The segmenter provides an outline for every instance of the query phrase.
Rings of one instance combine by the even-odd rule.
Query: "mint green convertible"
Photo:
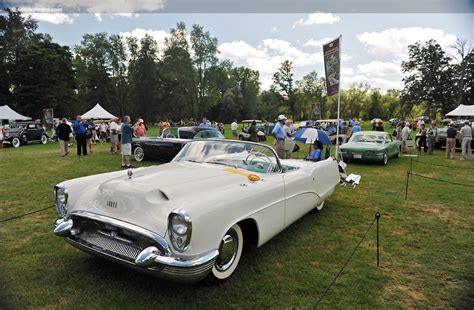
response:
[[[375,161],[385,165],[388,163],[388,159],[392,157],[400,157],[401,153],[401,141],[395,140],[392,137],[390,133],[375,131],[361,131],[353,134],[348,143],[345,144],[340,147],[340,151],[344,161],[358,160]]]

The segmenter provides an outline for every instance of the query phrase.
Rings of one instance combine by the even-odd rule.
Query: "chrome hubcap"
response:
[[[233,263],[237,254],[238,246],[238,238],[236,233],[232,228],[223,238],[219,250],[219,256],[216,261],[216,269],[222,272],[227,270]]]
[[[138,162],[139,161],[143,160],[144,156],[144,153],[142,149],[140,148],[136,148],[134,154],[135,152],[135,158]]]

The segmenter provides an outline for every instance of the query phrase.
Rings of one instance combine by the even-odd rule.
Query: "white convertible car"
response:
[[[164,278],[186,282],[198,281],[205,278],[211,281],[218,282],[231,276],[240,261],[244,242],[262,245],[312,209],[321,209],[340,181],[338,163],[331,158],[316,163],[299,160],[280,160],[272,148],[258,143],[223,140],[196,140],[188,143],[170,163],[138,169],[100,174],[66,181],[55,186],[56,208],[60,217],[56,220],[54,233],[81,250]]]

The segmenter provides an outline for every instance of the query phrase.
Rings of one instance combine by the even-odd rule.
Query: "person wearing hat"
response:
[[[137,122],[134,127],[134,135],[139,138],[141,137],[145,137],[147,133],[146,127],[145,127],[143,119],[140,118]]]
[[[357,132],[360,132],[361,130],[361,129],[359,121],[355,121],[355,122],[352,128],[352,132],[353,134]]]
[[[463,126],[460,131],[460,135],[462,151],[462,155],[460,159],[463,160],[469,160],[471,159],[472,151],[471,147],[472,135],[472,129],[469,121],[465,121]]]
[[[272,135],[274,136],[276,143],[276,151],[279,158],[284,159],[285,159],[285,154],[284,145],[286,134],[285,130],[284,129],[285,122],[287,118],[283,115],[279,115],[277,119],[277,122],[274,127],[272,131]]]
[[[456,142],[456,138],[457,132],[455,128],[454,127],[454,123],[450,122],[448,129],[447,127],[446,149],[446,159],[454,159]]]
[[[438,139],[438,131],[436,126],[436,122],[434,119],[431,123],[431,127],[428,129],[427,134],[427,140],[428,150],[427,154],[429,155],[433,155],[433,150],[434,152],[435,145]]]

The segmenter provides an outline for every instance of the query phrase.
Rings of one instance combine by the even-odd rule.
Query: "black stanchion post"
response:
[[[379,268],[379,257],[380,253],[379,248],[379,220],[381,216],[381,215],[378,211],[375,215],[376,220],[377,236],[377,265]]]
[[[410,157],[410,173],[412,173],[412,164],[413,160],[412,159],[414,158]]]
[[[407,200],[408,189],[409,181],[410,172],[408,170],[407,172],[407,176],[406,187],[405,200]]]

